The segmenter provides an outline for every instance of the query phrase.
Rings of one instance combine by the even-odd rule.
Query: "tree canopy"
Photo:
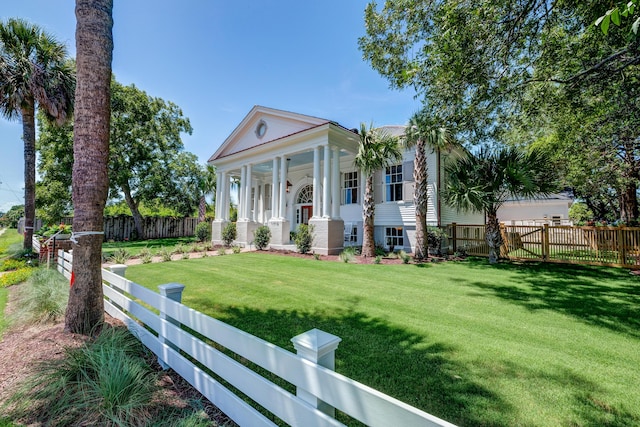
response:
[[[108,164],[110,200],[124,200],[140,226],[138,233],[142,238],[141,219],[139,208],[141,202],[153,204],[160,200],[181,215],[192,215],[197,207],[201,193],[198,186],[202,180],[203,168],[198,164],[196,155],[184,151],[181,134],[193,131],[189,122],[177,105],[148,95],[133,85],[125,86],[112,79],[111,88],[111,114],[109,160]],[[48,194],[58,193],[63,197],[70,187],[71,142],[72,126],[62,129],[55,129],[47,120],[42,120],[38,147],[40,154],[39,170],[42,176],[42,185],[48,189],[40,193],[42,210],[47,203]]]
[[[566,171],[565,183],[583,197],[594,192],[581,186],[584,176],[596,183],[596,175],[609,176],[600,189],[598,199],[610,194],[622,219],[632,223],[637,217],[636,187],[638,182],[637,147],[640,129],[635,122],[640,115],[637,102],[640,55],[640,40],[633,30],[637,10],[628,10],[627,17],[621,17],[629,2],[604,3],[594,0],[562,0],[551,2],[544,0],[387,0],[381,8],[374,0],[365,9],[366,34],[358,41],[365,60],[390,82],[391,88],[413,88],[424,103],[425,110],[437,122],[451,129],[459,140],[468,144],[509,144],[519,146],[534,146],[553,141],[554,167]],[[608,26],[606,37],[595,22],[606,13],[615,25]],[[585,158],[605,158],[596,169]],[[620,17],[611,11],[617,7]]]

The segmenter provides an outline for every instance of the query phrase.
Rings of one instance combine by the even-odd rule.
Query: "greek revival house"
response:
[[[216,218],[212,226],[212,238],[215,245],[221,243],[222,230],[229,223],[232,194],[237,198],[237,245],[251,245],[256,227],[267,224],[272,232],[271,247],[284,248],[292,244],[289,236],[302,224],[314,225],[313,251],[322,254],[337,254],[347,245],[362,245],[362,203],[365,179],[353,164],[359,141],[358,133],[330,120],[259,106],[255,106],[208,161],[217,168]],[[415,212],[413,198],[413,151],[407,151],[402,162],[375,173],[375,241],[381,245],[411,251],[415,243]],[[429,225],[443,225],[453,222],[472,224],[484,224],[482,213],[459,213],[439,201],[439,183],[443,183],[442,165],[446,162],[448,154],[431,152],[427,154],[430,193],[429,200],[428,221]],[[405,126],[386,126],[387,132],[401,136]]]

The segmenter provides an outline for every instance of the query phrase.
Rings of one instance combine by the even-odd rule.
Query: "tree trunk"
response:
[[[497,212],[487,212],[487,219],[485,239],[488,245],[489,249],[489,261],[492,265],[497,262],[499,255],[500,247],[502,246],[503,242],[502,236],[500,230],[500,225],[497,216]]]
[[[375,212],[374,187],[373,184],[373,175],[369,175],[366,180],[363,204],[363,239],[362,256],[371,257],[375,256],[374,218]]]
[[[200,198],[199,205],[198,223],[206,221],[205,220],[206,212],[206,202],[205,197],[203,194]]]
[[[427,166],[424,140],[419,139],[416,144],[414,171],[413,170],[414,186],[414,198],[416,222],[416,245],[414,255],[415,259],[420,260],[428,258],[427,214],[428,193],[427,176]]]
[[[34,231],[35,217],[35,191],[36,145],[35,140],[36,136],[35,131],[35,102],[32,96],[26,97],[26,106],[21,109],[23,129],[24,157],[24,182],[25,212],[24,235],[23,247],[26,251],[32,249],[32,239]]]
[[[74,145],[74,162],[72,178],[74,212],[73,233],[87,233],[76,236],[77,243],[73,243],[73,274],[76,280],[72,283],[65,319],[65,330],[88,335],[97,331],[103,323],[104,315],[101,264],[101,247],[103,239],[103,213],[108,193],[108,180],[107,169],[109,150],[111,65],[113,45],[112,31],[113,23],[112,14],[113,0],[76,0],[76,19],[77,80],[75,104]]]
[[[637,191],[637,183],[634,181],[629,181],[623,190],[621,196],[621,204],[620,209],[621,217],[621,221],[630,226],[636,226],[638,223],[638,214]]]
[[[125,197],[126,203],[130,210],[131,211],[137,236],[134,236],[138,239],[145,239],[145,231],[142,223],[143,219],[138,208],[139,205],[137,201],[132,197],[130,188],[128,184],[123,185],[121,189]]]

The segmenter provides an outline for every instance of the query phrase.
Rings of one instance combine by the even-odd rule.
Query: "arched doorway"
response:
[[[308,224],[309,219],[313,216],[313,185],[307,185],[300,188],[297,195],[295,201],[296,205],[296,227],[301,224]]]

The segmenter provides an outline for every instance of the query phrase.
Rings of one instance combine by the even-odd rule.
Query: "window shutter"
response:
[[[411,161],[407,161],[403,162],[403,181],[408,182],[413,182],[414,161],[412,159]]]
[[[415,184],[412,182],[404,182],[403,185],[403,200],[406,202],[413,202],[414,198],[414,192]]]

